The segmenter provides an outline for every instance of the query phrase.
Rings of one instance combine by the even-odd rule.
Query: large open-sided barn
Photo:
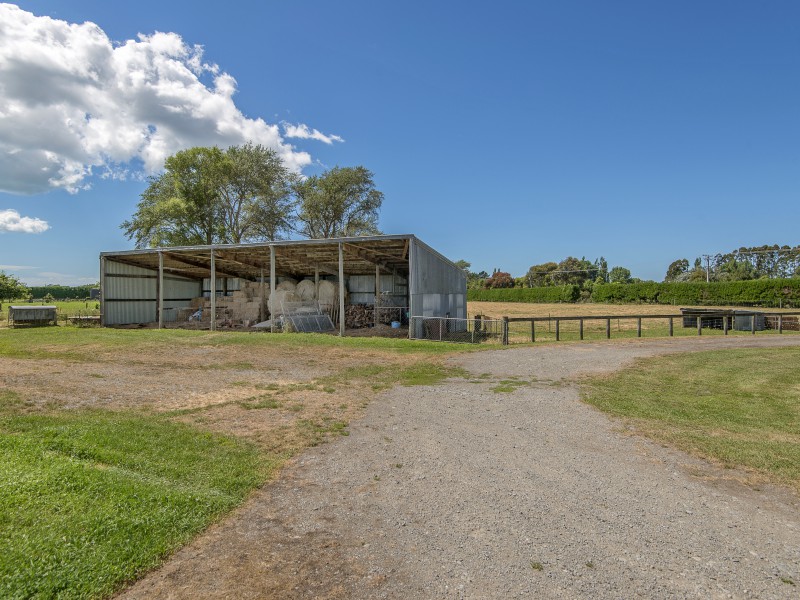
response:
[[[377,324],[407,325],[410,317],[439,317],[466,318],[466,279],[463,270],[414,236],[407,234],[329,239],[147,249],[100,253],[101,309],[103,325],[155,324],[165,326],[249,327],[265,323],[273,331],[278,323],[285,327],[285,316],[314,312],[313,306],[343,334],[346,328],[368,327]],[[315,330],[319,322],[300,319],[294,329]]]

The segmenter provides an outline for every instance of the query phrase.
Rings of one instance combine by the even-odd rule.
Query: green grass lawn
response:
[[[89,598],[105,596],[153,566],[223,513],[238,505],[248,493],[266,479],[271,465],[254,446],[243,441],[209,433],[156,416],[102,411],[84,411],[29,415],[16,410],[19,400],[6,392],[0,398],[0,598],[56,597]]]
[[[339,337],[334,335],[285,333],[276,334],[226,331],[222,332],[170,329],[148,329],[136,330],[101,328],[52,327],[10,329],[0,330],[0,355],[15,358],[59,358],[75,360],[95,360],[104,352],[113,352],[115,348],[136,349],[143,352],[172,351],[179,347],[213,346],[218,347],[232,346],[265,347],[306,350],[313,352],[314,348],[340,348],[354,352],[382,351],[399,354],[440,355],[486,349],[482,347],[464,344],[440,343],[391,338],[373,338]]]
[[[584,397],[587,402],[610,414],[625,418],[638,432],[699,456],[712,459],[727,467],[743,467],[760,473],[770,480],[800,488],[800,372],[796,369],[800,361],[800,348],[725,350],[684,354],[639,360],[634,366],[611,376],[594,378],[587,383]]]

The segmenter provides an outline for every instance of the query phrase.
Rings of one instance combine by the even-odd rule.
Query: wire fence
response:
[[[414,316],[410,318],[409,333],[411,339],[460,343],[485,343],[502,345],[507,342],[503,320],[478,317],[470,319]]]
[[[733,335],[778,334],[800,332],[800,312],[768,313],[748,311],[702,311],[660,315],[629,315],[522,317],[493,318],[480,315],[467,319],[432,317],[410,317],[409,336],[413,339],[461,343],[487,343],[501,345],[528,343],[587,340],[700,336],[705,335]]]
[[[711,312],[704,314],[693,313],[656,315],[618,315],[551,317],[523,317],[503,318],[505,332],[503,338],[506,344],[530,343],[556,341],[670,337],[708,335],[753,335],[757,333],[779,333],[800,331],[800,312],[732,314]]]

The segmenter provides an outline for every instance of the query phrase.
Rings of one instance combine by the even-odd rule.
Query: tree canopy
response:
[[[294,190],[297,200],[297,231],[308,238],[326,238],[378,234],[378,215],[384,195],[375,188],[372,172],[361,166],[356,167],[335,167],[318,176],[313,176],[295,183]]]
[[[375,188],[372,172],[363,167],[336,167],[321,174],[303,179],[288,170],[274,150],[250,143],[221,150],[215,147],[196,147],[181,151],[165,160],[165,172],[150,179],[133,216],[120,225],[127,237],[133,240],[138,248],[147,247],[240,243],[281,239],[293,231],[310,238],[370,235],[379,233],[377,225],[383,194]]]
[[[29,288],[22,283],[13,275],[8,275],[4,272],[0,270],[0,300],[13,300],[27,297],[30,292]]]
[[[275,151],[260,145],[246,144],[226,149],[198,147],[178,152],[165,160],[165,170],[161,175],[150,178],[148,186],[142,194],[135,214],[121,225],[129,239],[133,239],[138,247],[146,247],[245,242],[278,239],[290,230],[292,209],[291,185],[294,179]]]

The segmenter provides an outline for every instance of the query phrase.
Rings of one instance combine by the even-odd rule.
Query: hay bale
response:
[[[316,299],[316,294],[315,285],[312,280],[305,279],[297,284],[295,292],[302,301],[311,301]]]
[[[339,288],[337,283],[326,280],[320,281],[319,288],[318,299],[320,306],[338,306],[339,298]],[[347,299],[347,293],[345,289],[345,302]]]
[[[297,302],[301,300],[293,290],[276,290],[275,294],[270,296],[268,300],[268,309],[271,316],[274,317],[278,315],[283,315],[283,302]]]
[[[289,278],[287,278],[276,285],[276,291],[295,291],[297,284],[296,280]]]

